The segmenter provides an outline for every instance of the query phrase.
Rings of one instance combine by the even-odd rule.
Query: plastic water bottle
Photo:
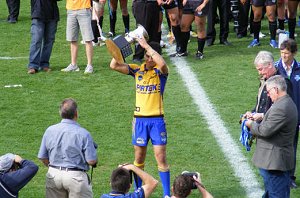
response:
[[[20,84],[16,84],[12,85],[6,85],[3,87],[7,88],[11,88],[22,87],[22,85]]]

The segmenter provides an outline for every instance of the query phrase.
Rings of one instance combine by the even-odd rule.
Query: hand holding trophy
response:
[[[128,35],[124,37],[121,35],[119,35],[112,39],[106,39],[105,41],[107,48],[109,52],[118,63],[123,63],[125,62],[125,58],[132,54],[131,43],[133,43],[138,40],[137,39],[142,37],[148,40],[149,38],[148,34],[144,27],[142,25],[138,25],[137,29],[136,29],[133,31],[129,32],[129,34]]]

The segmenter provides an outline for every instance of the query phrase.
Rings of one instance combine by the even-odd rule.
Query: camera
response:
[[[201,181],[200,177],[200,173],[198,172],[194,172],[184,171],[183,170],[182,175],[189,176],[192,180],[193,181],[194,181],[193,175],[194,176]],[[197,189],[197,185],[196,187],[195,182],[193,182],[192,188],[193,189]]]

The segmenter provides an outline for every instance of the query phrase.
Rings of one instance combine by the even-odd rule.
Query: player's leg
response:
[[[206,32],[205,28],[206,24],[206,16],[197,16],[195,17],[195,21],[197,28],[197,37],[198,48],[196,54],[196,58],[199,59],[203,59],[203,52],[205,44],[206,38]]]
[[[297,9],[299,1],[288,1],[288,8],[289,16],[288,20],[289,34],[289,38],[295,39],[295,35],[294,37],[296,24]]]
[[[117,17],[117,6],[118,0],[110,0],[110,6],[109,4],[110,8],[109,18],[110,20],[110,29],[109,36],[115,36],[115,28]]]
[[[276,13],[276,4],[271,4],[267,6],[266,7],[266,14],[268,18],[269,22],[270,38],[270,46],[274,48],[278,48],[278,45],[276,41],[276,32],[277,28]]]
[[[122,17],[125,29],[125,33],[129,33],[130,25],[129,21],[130,21],[128,10],[127,6],[128,0],[120,0],[120,6],[122,14]]]
[[[187,47],[190,36],[190,26],[194,20],[195,17],[193,13],[187,14],[189,13],[183,13],[182,19],[181,22],[181,30],[182,34],[181,43],[181,47],[180,52],[185,53],[187,52]]]
[[[167,163],[166,156],[166,145],[153,145],[154,152],[158,167],[159,174],[160,178],[163,188],[164,193],[164,197],[166,196],[170,196],[170,172],[169,167]]]
[[[146,154],[147,150],[147,146],[134,146],[135,157],[134,164],[137,167],[143,170],[144,170]],[[141,178],[136,175],[134,175],[134,181],[135,189],[137,189],[142,186],[142,182]]]
[[[258,6],[252,5],[253,17],[253,21],[249,22],[252,23],[252,28],[254,37],[253,41],[249,44],[248,48],[254,47],[260,45],[259,40],[259,33],[261,29],[261,22],[263,6]]]

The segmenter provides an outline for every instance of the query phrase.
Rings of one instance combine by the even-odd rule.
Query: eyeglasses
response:
[[[268,90],[266,90],[267,94],[269,95],[271,90],[275,88],[277,89],[277,87],[273,87]]]

